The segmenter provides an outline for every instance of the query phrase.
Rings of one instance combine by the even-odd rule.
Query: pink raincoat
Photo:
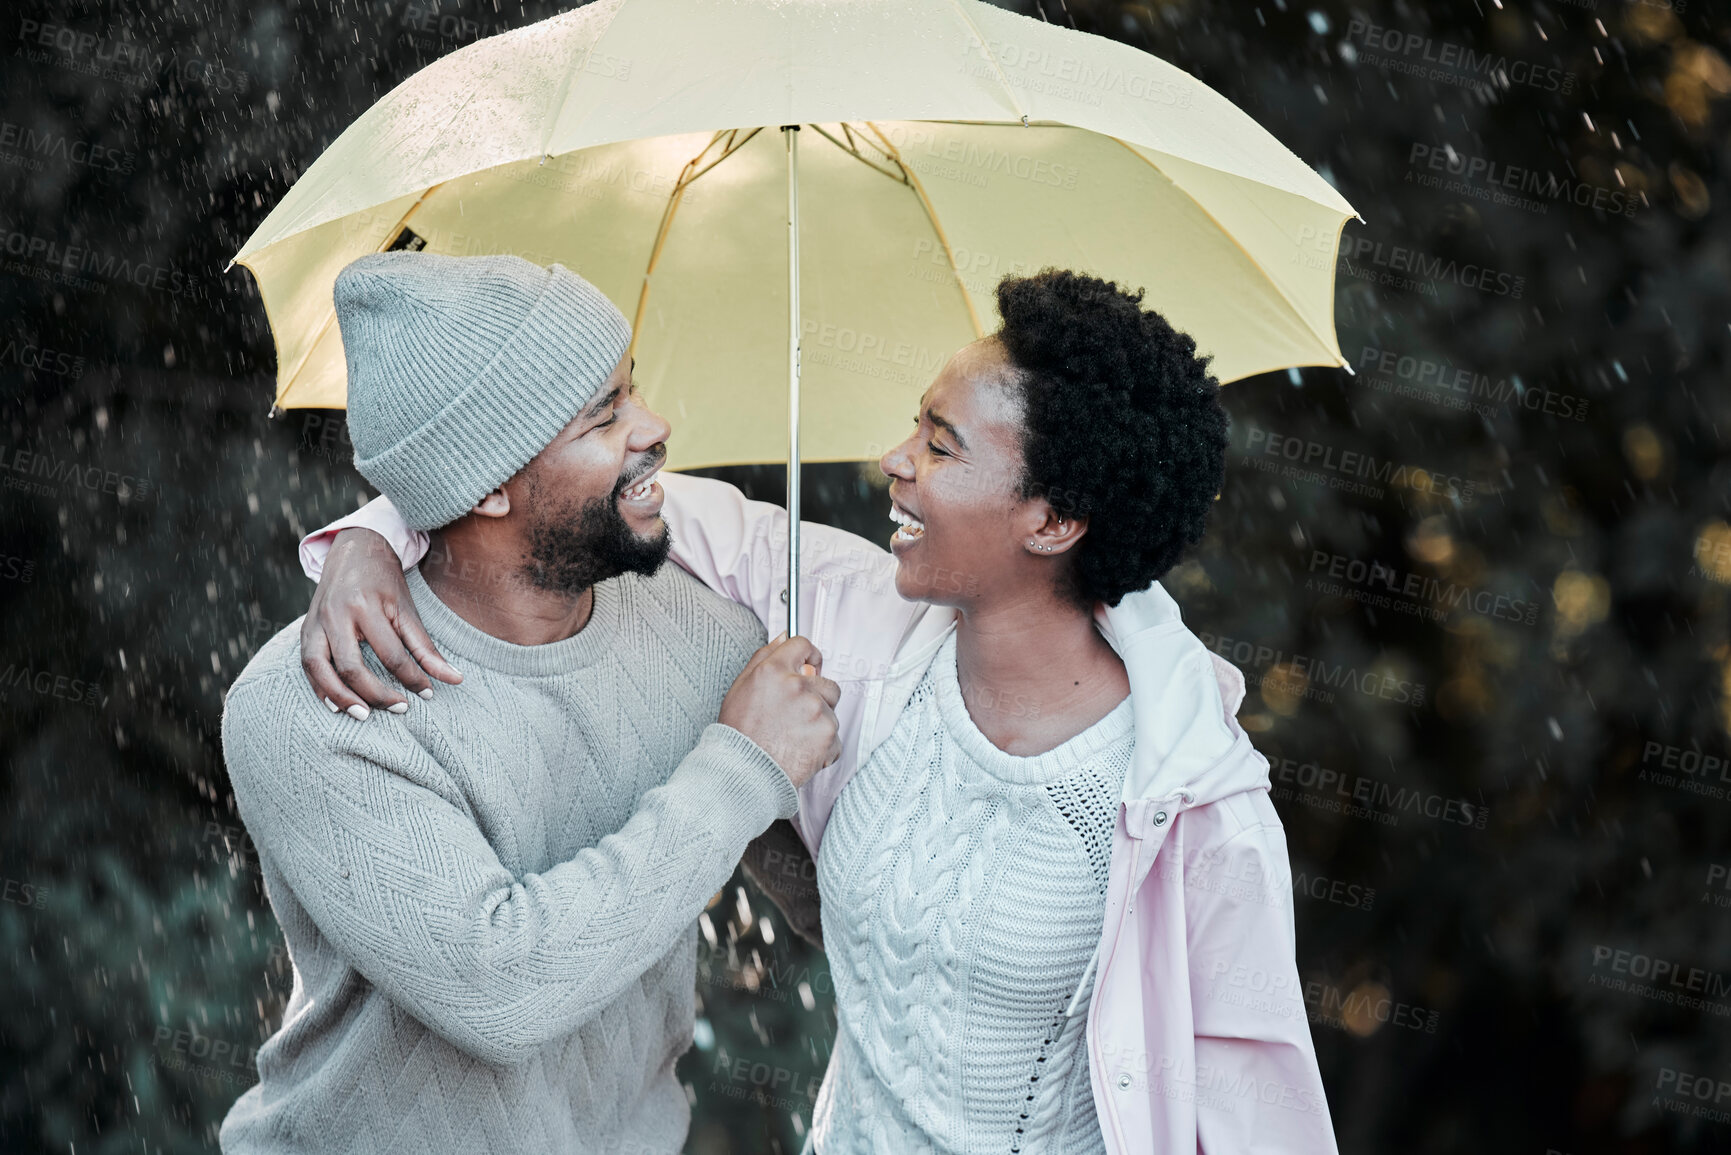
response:
[[[1268,765],[1234,719],[1245,692],[1241,671],[1209,650],[1185,627],[1172,597],[1157,583],[1095,613],[1098,628],[1126,663],[1137,739],[1114,834],[1102,938],[1070,1005],[1074,1014],[1091,982],[1086,1038],[1095,1104],[1109,1154],[1334,1155],[1337,1151],[1297,970],[1291,876],[1282,825],[1268,797]],[[894,556],[870,542],[830,527],[802,524],[801,630],[824,655],[824,674],[839,683],[843,755],[804,786],[796,825],[815,859],[835,801],[851,776],[886,738],[956,620],[953,609],[906,601],[896,593]],[[756,612],[773,636],[785,625],[786,513],[717,481],[662,473],[674,560],[711,588]],[[317,579],[334,532],[357,524],[380,531],[410,567],[426,554],[427,535],[409,531],[384,498],[304,539],[300,557],[308,576]],[[962,581],[960,575],[933,574],[933,582]]]

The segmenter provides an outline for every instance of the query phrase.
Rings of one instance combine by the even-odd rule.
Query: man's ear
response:
[[[511,509],[511,504],[507,489],[502,485],[490,492],[473,508],[473,512],[482,516],[495,518],[507,516]]]

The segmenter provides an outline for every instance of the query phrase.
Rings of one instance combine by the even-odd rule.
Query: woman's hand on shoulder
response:
[[[373,707],[401,713],[408,709],[407,697],[375,676],[362,659],[360,643],[365,641],[402,686],[424,698],[431,698],[433,678],[453,685],[461,682],[463,676],[442,657],[425,630],[409,592],[398,557],[381,535],[369,529],[349,528],[335,538],[301,629],[301,664],[310,684],[328,707],[364,719]]]

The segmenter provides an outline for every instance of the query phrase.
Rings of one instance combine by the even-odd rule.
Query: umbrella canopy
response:
[[[949,353],[997,325],[991,289],[1003,274],[1066,266],[1147,289],[1146,303],[1195,338],[1221,381],[1295,365],[1343,365],[1333,327],[1333,277],[1339,230],[1355,210],[1325,181],[1240,110],[1186,73],[1128,46],[1018,16],[973,0],[599,0],[573,12],[471,45],[420,71],[360,117],[302,176],[235,257],[255,274],[277,341],[280,407],[342,407],[347,377],[330,294],[338,270],[362,254],[404,246],[453,255],[511,253],[580,271],[634,320],[637,381],[651,404],[676,424],[669,462],[675,467],[779,460],[786,450],[789,306],[786,125],[804,125],[798,152],[803,455],[807,461],[871,458],[902,438],[918,397]]]

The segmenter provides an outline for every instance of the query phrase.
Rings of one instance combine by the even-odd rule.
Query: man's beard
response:
[[[654,575],[669,555],[672,537],[664,524],[660,533],[647,540],[633,532],[618,509],[617,500],[624,487],[623,483],[611,496],[590,498],[574,511],[569,502],[554,506],[532,529],[530,537],[530,561],[524,571],[530,583],[539,588],[576,597],[599,582],[627,573]]]

